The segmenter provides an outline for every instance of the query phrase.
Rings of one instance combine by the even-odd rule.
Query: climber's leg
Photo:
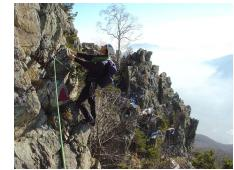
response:
[[[89,98],[88,97],[88,101],[90,105],[91,114],[95,121],[96,117],[95,102],[95,91],[97,87],[97,84],[94,82],[91,83]]]
[[[96,113],[95,106],[95,96],[91,97],[88,98],[89,105],[90,103],[91,114],[95,121],[96,117]]]
[[[92,116],[85,107],[84,105],[84,101],[89,98],[89,91],[91,84],[90,82],[86,82],[86,84],[84,88],[83,88],[77,101],[77,104],[79,108],[83,114],[86,120],[89,122],[93,120],[93,117]]]

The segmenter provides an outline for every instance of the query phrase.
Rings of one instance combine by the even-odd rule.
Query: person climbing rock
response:
[[[77,62],[83,67],[87,70],[87,75],[85,81],[85,85],[80,94],[76,102],[77,105],[80,110],[83,114],[85,118],[84,121],[90,123],[93,127],[95,124],[96,115],[95,104],[95,91],[98,85],[101,87],[104,87],[112,82],[112,78],[111,76],[117,72],[116,66],[115,65],[110,59],[111,56],[114,55],[114,51],[113,47],[109,44],[102,46],[99,52],[99,54],[91,54],[79,53],[78,52],[76,56],[72,55],[69,57]],[[84,103],[87,99],[90,106],[90,109],[91,113],[88,111],[84,104]],[[74,115],[75,120],[76,119],[76,115]]]

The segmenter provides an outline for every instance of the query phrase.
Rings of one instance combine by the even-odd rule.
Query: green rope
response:
[[[58,120],[59,126],[60,140],[61,148],[62,156],[63,166],[65,170],[66,168],[65,156],[64,149],[62,135],[61,123],[60,116],[59,106],[58,101],[58,97],[57,84],[56,69],[55,59],[56,60],[54,57],[54,73],[55,77],[54,75],[55,82],[55,86],[56,90],[55,88],[56,96],[56,100],[57,110]]]

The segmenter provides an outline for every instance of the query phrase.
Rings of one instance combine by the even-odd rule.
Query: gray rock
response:
[[[198,120],[193,118],[189,118],[189,120],[186,125],[185,134],[186,136],[185,141],[186,139],[185,143],[186,141],[185,146],[189,149],[187,150],[191,150],[192,146],[192,145],[194,142],[195,137],[197,128],[199,122]]]
[[[62,161],[60,149],[60,145],[59,141],[60,141],[58,134],[53,130],[49,128],[46,129],[42,128],[38,128],[31,131],[26,134],[19,141],[15,141],[15,168],[29,168],[33,169],[38,168],[38,169],[43,168],[54,168],[52,169],[62,168]],[[87,146],[87,142],[89,137],[90,131],[89,126],[80,126],[79,130],[74,137],[75,143],[76,148],[70,144],[64,144],[64,147],[66,163],[67,168],[75,169],[79,168],[86,169],[97,166],[97,168],[100,168],[100,164],[96,159],[92,158],[89,148]],[[84,149],[79,149],[82,145]]]
[[[152,53],[152,51],[148,51],[145,56],[145,60],[148,61],[150,61]]]
[[[20,141],[15,141],[15,168],[29,168],[33,169],[38,168],[38,169],[43,168],[57,168],[56,163],[56,158],[59,159],[55,156],[58,154],[60,148],[59,139],[56,135],[53,130],[35,129],[37,130],[33,130],[29,133],[23,138],[22,137]]]
[[[20,89],[26,90],[30,88],[31,86],[31,79],[30,79],[29,75],[26,70],[28,69],[26,65],[18,60],[14,60],[14,73],[15,71],[14,78],[15,88]]]
[[[14,66],[15,72],[14,76],[15,88],[15,92],[14,109],[15,107],[14,119],[15,129],[18,130],[20,126],[21,127],[29,125],[30,122],[36,118],[39,113],[41,106],[36,92],[34,88],[32,87],[30,75],[27,69],[28,69],[27,66],[18,60],[15,60],[15,68]]]
[[[40,9],[40,8],[39,4],[15,4],[15,30],[15,37],[17,37],[19,43],[22,49],[24,49],[24,52],[28,54],[29,54],[34,51],[39,47],[40,43],[41,32],[40,21],[39,17],[38,12]]]
[[[28,122],[33,120],[39,113],[41,107],[40,103],[38,99],[38,97],[35,91],[31,91],[31,92],[25,94],[25,96],[21,96],[21,98],[17,98],[15,102],[15,113],[14,120],[15,126],[23,126],[27,125]]]
[[[154,73],[154,75],[158,75],[159,70],[159,66],[155,65],[152,65],[152,73]]]
[[[127,94],[136,101],[136,103],[143,110],[152,106],[158,119],[152,119],[152,123],[144,124],[147,120],[139,119],[138,121],[141,127],[145,129],[145,133],[148,134],[149,131],[155,131],[159,129],[163,125],[168,127],[173,126],[175,129],[175,133],[173,137],[166,137],[164,142],[165,146],[165,152],[170,154],[168,155],[186,155],[188,151],[191,146],[192,140],[196,130],[196,122],[192,125],[189,123],[191,122],[189,117],[192,109],[188,106],[186,106],[179,96],[171,87],[172,82],[169,76],[164,72],[159,75],[159,67],[155,65],[152,66],[150,59],[152,52],[140,49],[138,51],[126,57],[122,63],[120,67],[128,71],[121,73],[124,75],[129,75],[122,79],[124,81],[123,84],[127,85]],[[190,127],[192,132],[190,134],[189,132]]]

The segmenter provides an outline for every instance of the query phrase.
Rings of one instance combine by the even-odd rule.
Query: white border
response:
[[[14,66],[13,62],[14,50],[14,19],[14,3],[65,3],[126,3],[230,3],[234,4],[233,0],[138,0],[140,1],[132,0],[119,0],[115,1],[101,0],[96,1],[92,0],[80,0],[68,1],[60,0],[62,1],[44,0],[20,0],[10,1],[2,0],[0,3],[0,24],[1,22],[0,31],[0,81],[1,79],[0,88],[0,95],[1,93],[0,102],[0,145],[1,149],[0,154],[0,163],[1,169],[14,169],[14,122],[13,118],[14,110],[14,100],[13,96],[14,78]]]

